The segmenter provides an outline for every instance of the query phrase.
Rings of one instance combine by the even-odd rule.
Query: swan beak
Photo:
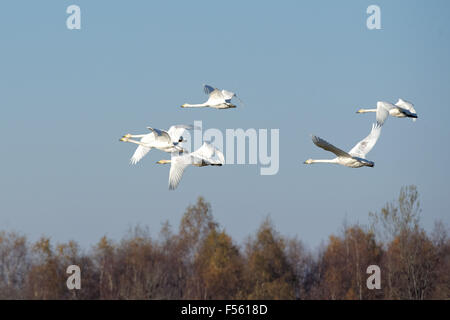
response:
[[[184,104],[180,106],[182,107],[180,108],[185,108],[185,104]]]
[[[362,113],[362,109],[360,109],[355,112],[357,113]]]
[[[127,140],[127,138],[125,136],[121,138],[120,138],[119,142],[120,141],[126,142]]]

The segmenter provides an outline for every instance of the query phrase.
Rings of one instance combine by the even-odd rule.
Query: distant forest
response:
[[[44,237],[32,244],[22,235],[14,232],[0,231],[0,299],[450,299],[450,241],[447,227],[438,220],[432,232],[426,232],[420,225],[421,212],[418,192],[415,185],[401,188],[398,199],[388,203],[378,212],[369,213],[369,224],[365,226],[357,224],[350,225],[344,224],[339,232],[330,236],[326,243],[314,250],[308,250],[299,238],[285,237],[278,232],[269,218],[262,222],[257,232],[241,244],[235,242],[213,217],[210,204],[200,196],[195,205],[188,207],[183,215],[177,232],[173,231],[168,223],[164,224],[158,237],[152,238],[146,228],[137,227],[129,231],[119,242],[104,237],[85,253],[75,241],[57,244]],[[78,265],[81,270],[81,290],[69,290],[66,285],[68,265]],[[368,265],[379,265],[381,272],[381,289],[367,289],[366,280],[371,275],[366,272]]]

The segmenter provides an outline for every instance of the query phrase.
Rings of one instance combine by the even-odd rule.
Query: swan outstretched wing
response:
[[[377,122],[380,126],[383,125],[386,120],[389,116],[389,111],[393,108],[395,108],[395,106],[387,102],[379,101],[377,103],[376,120]]]
[[[191,156],[188,154],[184,155],[173,155],[171,158],[171,164],[169,174],[169,190],[173,190],[177,187],[181,180],[184,173],[184,171],[191,163]]]
[[[399,99],[395,105],[410,112],[411,114],[416,115],[418,114],[414,108],[413,104],[402,99]],[[416,118],[413,118],[413,121],[416,121]]]
[[[190,165],[194,164],[198,164],[203,161],[215,165],[223,165],[225,162],[224,157],[222,152],[210,144],[205,142],[204,142],[202,146],[194,152],[187,154],[172,154],[171,161],[171,165],[169,175],[169,189],[172,190],[176,188],[180,182],[184,173],[184,170]]]
[[[323,149],[331,152],[335,154],[336,156],[341,157],[350,157],[351,159],[351,155],[344,151],[338,148],[324,140],[316,136],[312,135],[312,140],[315,145]]]
[[[233,97],[236,97],[236,94],[230,91],[224,90],[221,91],[221,92],[224,98],[227,102],[230,102]]]
[[[416,114],[416,110],[414,108],[413,104],[402,99],[399,99],[395,105],[407,110],[415,114]]]
[[[226,102],[230,103],[232,98],[234,97],[235,98],[242,104],[240,105],[244,105],[244,102],[233,92],[225,90],[222,90],[222,94]]]
[[[209,98],[207,102],[208,104],[212,105],[224,103],[230,103],[232,98],[235,97],[243,104],[242,100],[233,92],[226,90],[220,90],[211,86],[205,84],[204,87],[204,92],[209,95]]]
[[[150,147],[145,147],[141,145],[139,145],[135,151],[133,155],[130,160],[130,163],[134,165],[138,163],[151,149]]]
[[[206,104],[212,105],[216,105],[221,104],[226,102],[225,98],[223,96],[221,91],[217,90],[215,90],[210,94]]]
[[[139,145],[135,151],[133,155],[130,160],[130,163],[134,165],[138,163],[151,149],[151,147],[143,146],[144,145]],[[151,145],[155,140],[155,137],[153,133],[150,133],[141,138],[140,142]]]
[[[206,103],[207,104],[212,105],[216,105],[221,104],[226,102],[225,98],[222,91],[218,89],[205,84],[204,87],[204,92],[209,95],[209,97]]]
[[[208,143],[204,142],[202,146],[198,149],[191,153],[192,156],[196,157],[211,163],[218,164],[223,164],[226,162],[225,161],[223,153],[212,145]]]
[[[364,139],[355,145],[349,152],[350,155],[362,158],[365,158],[366,154],[369,153],[376,143],[380,135],[381,131],[381,125],[377,123],[372,125],[372,129],[369,135]]]
[[[197,128],[191,125],[174,125],[170,127],[167,132],[171,138],[171,141],[174,142],[178,142],[180,138],[184,133],[186,130],[190,130],[195,128]]]
[[[219,90],[215,88],[206,84],[204,86],[204,90],[205,94],[210,95],[213,91],[217,90]]]
[[[149,127],[147,127],[148,129],[154,133],[155,139],[156,140],[161,142],[172,143],[172,139],[168,132],[162,130]]]

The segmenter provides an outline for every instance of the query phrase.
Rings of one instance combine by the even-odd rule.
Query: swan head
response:
[[[361,109],[360,107],[360,109],[355,112],[357,113],[364,113],[364,109]]]
[[[171,160],[161,160],[155,163],[159,164],[170,164],[171,162]]]
[[[305,161],[304,164],[312,164],[313,162],[313,160],[311,159],[309,159]]]
[[[184,108],[188,105],[186,103],[182,105],[181,104],[181,108]]]

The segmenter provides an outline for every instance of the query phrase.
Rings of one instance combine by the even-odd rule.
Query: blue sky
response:
[[[240,240],[257,229],[265,216],[270,215],[278,230],[285,235],[296,235],[313,247],[339,229],[343,221],[367,223],[367,215],[397,197],[401,186],[416,184],[421,195],[422,223],[429,230],[437,218],[450,225],[449,172],[446,166],[450,160],[448,119],[450,115],[450,29],[448,1],[262,1],[151,1],[54,1],[4,1],[0,6],[1,53],[0,58],[0,133],[2,138],[0,194],[0,229],[21,231],[34,239],[46,234],[56,241],[76,240],[85,247],[95,243],[103,234],[118,240],[129,227],[137,224],[148,225],[153,235],[157,234],[163,221],[168,220],[176,228],[185,208],[201,195],[212,204],[214,216],[236,240]],[[167,189],[168,167],[154,165],[166,154],[156,150],[135,167],[127,163],[135,147],[117,141],[125,132],[145,132],[145,127],[168,128],[171,124],[190,123],[202,119],[204,128],[263,128],[280,130],[280,170],[276,176],[261,176],[257,165],[231,165],[220,168],[188,168],[178,190],[171,192]],[[378,100],[395,101],[400,97],[413,102],[419,115],[418,122],[392,118],[387,121],[377,144],[367,157],[376,163],[374,168],[353,169],[330,165],[303,166],[306,158],[329,158],[333,155],[314,146],[309,134],[315,134],[346,150],[368,134],[375,115],[356,115],[357,107],[372,107]],[[184,102],[203,102],[203,83],[236,91],[245,102],[245,107],[228,110],[185,110],[178,107]],[[80,5],[82,18],[81,30],[68,30],[65,23],[67,7],[72,4]],[[368,30],[366,8],[372,4],[380,5],[382,30]]]

